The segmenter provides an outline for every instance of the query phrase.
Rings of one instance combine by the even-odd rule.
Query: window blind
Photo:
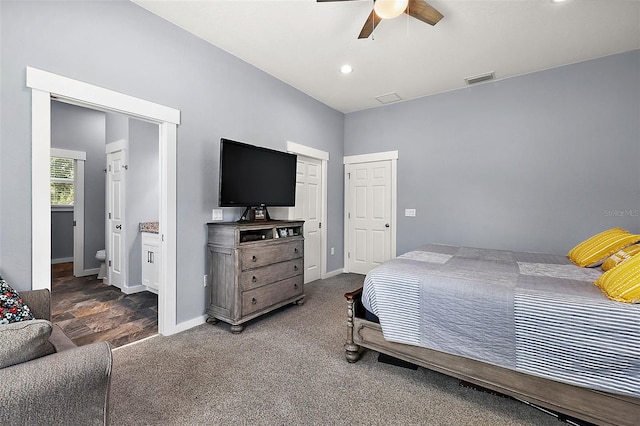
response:
[[[51,205],[74,205],[74,160],[69,158],[51,157],[50,162],[50,185]]]

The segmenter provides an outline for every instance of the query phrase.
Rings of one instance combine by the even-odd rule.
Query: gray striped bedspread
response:
[[[386,340],[429,348],[486,362],[530,374],[589,388],[626,395],[640,396],[640,305],[627,304],[609,300],[593,283],[603,271],[575,266],[564,256],[429,244],[384,263],[370,272],[365,279],[362,301],[368,310],[378,316]]]

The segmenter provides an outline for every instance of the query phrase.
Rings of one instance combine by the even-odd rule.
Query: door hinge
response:
[[[77,226],[76,220],[73,220],[73,225],[74,227]]]
[[[348,219],[350,219],[350,211],[348,214]]]
[[[108,266],[111,267],[112,263],[112,262],[110,259],[108,262]]]
[[[111,172],[112,171],[112,167],[110,164],[108,167],[108,171]]]
[[[322,228],[322,224],[323,223],[319,222],[318,227],[320,230]]]
[[[350,252],[348,252],[348,258],[350,258]]]
[[[109,212],[108,215],[108,219],[111,219],[112,217],[111,212]]]
[[[351,172],[347,173],[348,177],[349,180],[350,178],[351,173],[349,173]]]

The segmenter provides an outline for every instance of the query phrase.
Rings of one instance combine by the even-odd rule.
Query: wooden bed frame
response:
[[[600,425],[640,425],[640,398],[618,395],[576,386],[534,376],[475,360],[425,348],[385,341],[379,324],[364,319],[365,309],[361,302],[362,288],[345,295],[348,306],[346,352],[346,358],[351,364],[358,361],[362,348],[367,348],[459,379],[487,389],[501,393],[522,401],[572,417]]]

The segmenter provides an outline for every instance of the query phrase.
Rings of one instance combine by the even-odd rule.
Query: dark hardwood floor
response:
[[[158,309],[158,296],[146,291],[128,295],[113,286],[106,285],[94,275],[85,277],[73,277],[73,263],[52,265],[51,308],[53,322],[59,325],[74,342],[78,346],[100,341],[108,341],[113,348],[142,339],[157,333]]]

